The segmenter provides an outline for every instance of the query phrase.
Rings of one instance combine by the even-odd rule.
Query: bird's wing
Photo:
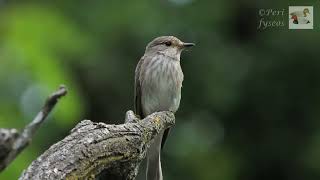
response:
[[[135,78],[134,95],[134,110],[135,114],[140,116],[140,118],[144,118],[142,107],[141,100],[141,90],[140,75],[141,67],[144,61],[145,57],[142,57],[138,63],[135,72]]]
[[[144,118],[143,109],[142,111],[141,96],[141,81],[140,77],[141,67],[146,57],[144,56],[143,56],[138,63],[135,72],[135,80],[134,97],[134,110],[135,114],[140,116],[141,119]],[[163,148],[169,133],[170,129],[171,128],[169,128],[165,130],[163,135],[161,145],[161,149]]]

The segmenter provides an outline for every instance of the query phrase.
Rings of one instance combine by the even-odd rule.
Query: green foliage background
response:
[[[58,105],[47,121],[35,136],[31,145],[0,175],[0,179],[17,179],[21,173],[32,161],[53,144],[63,138],[78,121],[88,119],[110,123],[122,123],[125,111],[133,108],[133,86],[135,65],[143,54],[145,45],[155,37],[163,35],[174,35],[185,41],[194,42],[198,45],[182,55],[182,65],[185,76],[182,93],[181,105],[176,117],[176,124],[168,140],[162,156],[162,161],[165,179],[238,180],[289,179],[320,179],[320,95],[318,45],[320,39],[319,2],[313,1],[281,1],[277,2],[261,1],[184,0],[96,1],[0,1],[0,127],[23,128],[37,113],[46,97],[61,84],[65,84],[70,92]],[[314,30],[287,30],[287,26],[280,28],[270,28],[262,31],[257,29],[259,8],[287,9],[288,5],[313,5],[315,14]],[[138,178],[143,179],[143,172]],[[284,19],[287,25],[287,15]]]

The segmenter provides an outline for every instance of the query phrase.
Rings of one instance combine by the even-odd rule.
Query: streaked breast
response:
[[[176,60],[171,59],[162,55],[158,55],[151,59],[150,62],[146,62],[145,67],[146,70],[141,72],[140,76],[143,76],[141,84],[142,98],[142,107],[146,116],[154,112],[161,111],[171,111],[175,112],[178,108],[180,103],[181,95],[181,90],[183,78],[183,74],[180,66],[180,62]]]

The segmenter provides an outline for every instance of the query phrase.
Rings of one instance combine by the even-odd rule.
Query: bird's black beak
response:
[[[196,45],[193,43],[183,43],[183,47],[186,48],[191,47]]]

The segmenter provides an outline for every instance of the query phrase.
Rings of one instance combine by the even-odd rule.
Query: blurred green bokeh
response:
[[[0,0],[0,127],[23,128],[38,112],[47,96],[64,83],[69,89],[69,95],[61,100],[46,122],[37,133],[31,145],[0,175],[0,179],[17,179],[23,170],[37,157],[53,144],[63,138],[78,121],[88,119],[110,123],[122,123],[126,111],[133,108],[133,86],[135,65],[143,54],[146,44],[155,37],[163,35],[174,35],[182,40],[198,44],[192,50],[183,53],[181,62],[185,77],[180,108],[176,116],[176,125],[172,131],[162,154],[162,163],[165,180],[192,180],[196,179],[207,180],[217,179],[221,180],[320,179],[320,63],[317,50],[320,37],[320,16],[318,12],[320,5],[317,1],[283,1],[275,2],[263,1],[181,0],[101,1],[38,1]],[[285,27],[262,30],[257,29],[259,8],[287,9],[288,5],[313,5],[315,14],[314,30],[289,30]],[[141,167],[141,174],[138,179],[143,179],[143,167]]]

